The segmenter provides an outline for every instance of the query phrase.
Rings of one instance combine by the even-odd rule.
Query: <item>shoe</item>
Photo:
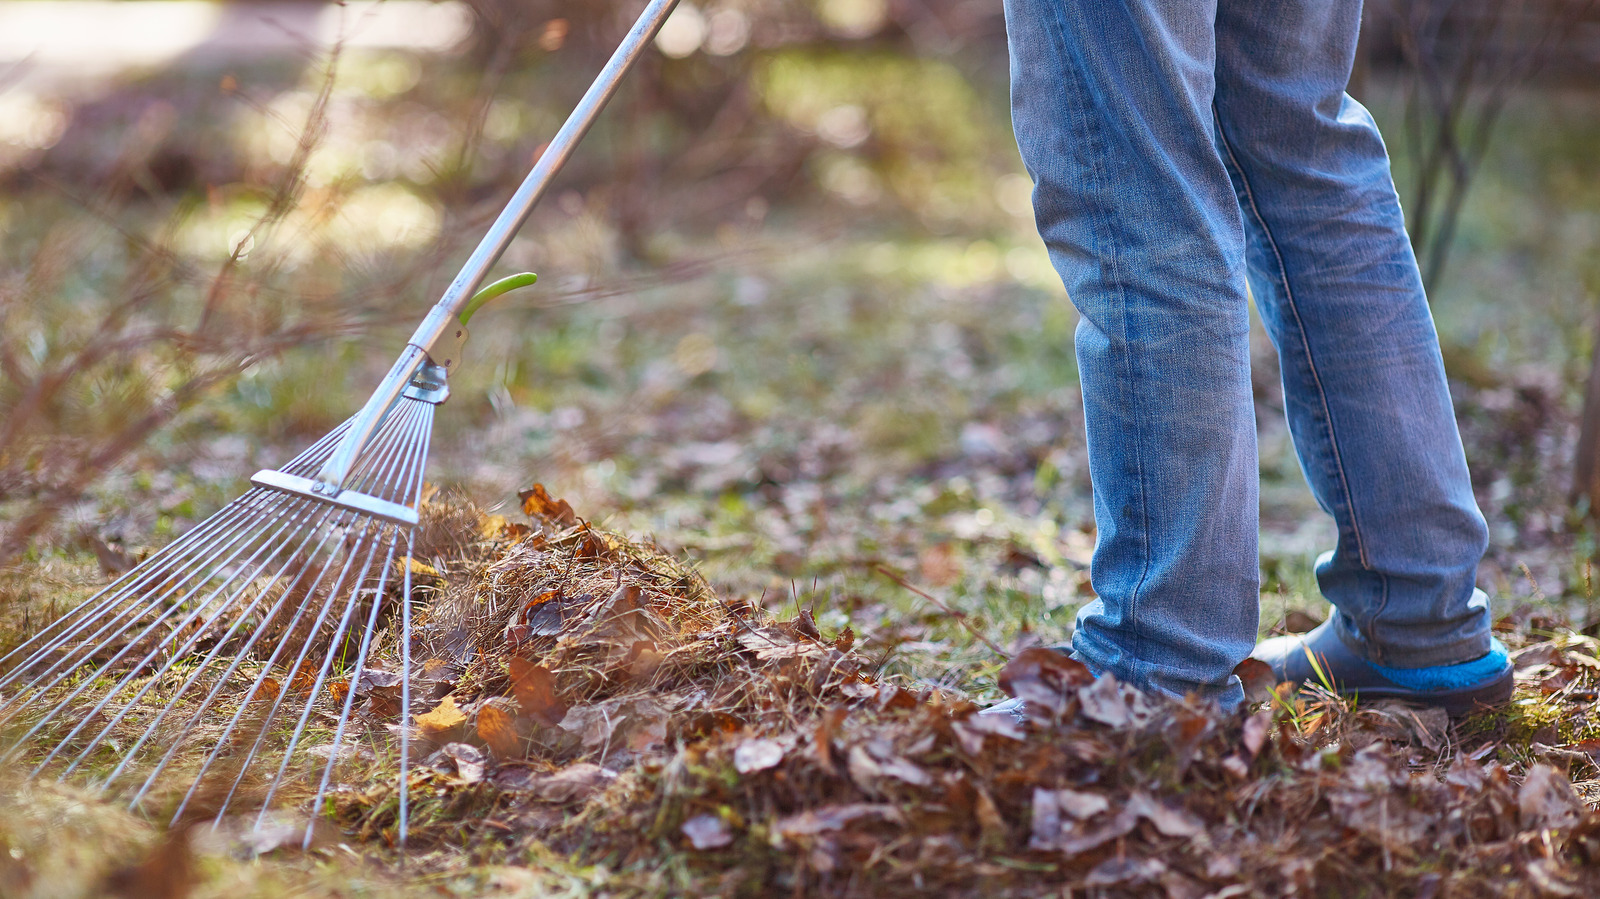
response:
[[[1490,651],[1477,659],[1457,664],[1417,668],[1390,668],[1366,661],[1349,649],[1333,630],[1333,618],[1308,633],[1268,639],[1257,646],[1251,656],[1268,664],[1281,682],[1297,684],[1330,682],[1336,694],[1369,699],[1388,699],[1441,708],[1454,718],[1479,709],[1498,707],[1509,701],[1513,687],[1513,668],[1505,646],[1492,637]]]

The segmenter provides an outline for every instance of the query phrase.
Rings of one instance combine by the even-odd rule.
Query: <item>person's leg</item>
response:
[[[1215,107],[1219,148],[1235,185],[1249,235],[1250,285],[1279,353],[1290,427],[1303,470],[1317,499],[1338,523],[1337,547],[1318,562],[1316,573],[1323,593],[1337,608],[1330,628],[1354,655],[1382,666],[1407,669],[1458,663],[1484,655],[1491,648],[1486,597],[1474,587],[1476,568],[1487,545],[1487,528],[1474,500],[1432,320],[1404,225],[1384,145],[1368,112],[1345,93],[1361,17],[1360,0],[1293,0],[1268,6],[1246,0],[1221,0],[1218,11]]]
[[[1233,189],[1213,142],[1213,3],[1164,4],[1141,0],[1006,0],[1015,132],[1033,181],[1037,225],[1081,318],[1076,337],[1098,537],[1090,578],[1098,597],[1080,613],[1073,642],[1075,654],[1092,668],[1170,695],[1196,693],[1234,706],[1243,696],[1232,669],[1255,645],[1259,598],[1257,460],[1250,384],[1243,225]]]

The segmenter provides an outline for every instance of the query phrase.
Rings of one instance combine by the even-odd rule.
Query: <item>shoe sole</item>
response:
[[[1459,718],[1474,713],[1499,708],[1509,703],[1513,693],[1514,684],[1513,671],[1507,670],[1505,674],[1491,682],[1457,690],[1428,692],[1377,686],[1339,690],[1340,695],[1355,699],[1398,701],[1408,705],[1443,709],[1451,718]]]

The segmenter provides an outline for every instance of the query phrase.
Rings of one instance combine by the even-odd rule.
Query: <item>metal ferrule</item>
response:
[[[421,367],[406,385],[402,392],[403,397],[439,406],[449,398],[449,389],[447,381],[448,371],[444,366],[435,363],[430,360]]]

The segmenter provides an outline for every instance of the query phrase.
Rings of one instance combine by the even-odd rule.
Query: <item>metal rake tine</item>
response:
[[[323,542],[327,539],[326,521],[335,510],[328,506],[319,520],[309,522],[305,539],[289,554],[263,590],[258,591],[247,607],[238,612],[228,629],[158,713],[138,740],[123,753],[123,759],[99,786],[104,790],[132,760],[194,683],[200,679],[266,596],[268,589],[279,581],[295,562],[305,556],[304,548],[319,531],[324,533]],[[113,729],[160,680],[181,656],[175,653],[172,660],[152,677],[136,695],[128,700],[122,711],[89,741],[90,745],[62,773],[62,777],[68,776]],[[243,647],[235,651],[233,662],[219,679],[197,713],[205,710],[266,630],[265,623],[273,619],[291,594],[285,588],[266,617]]]
[[[386,493],[380,492],[382,488],[389,487],[388,478],[395,473],[395,451],[400,450],[403,443],[413,438],[418,423],[424,416],[423,410],[415,407],[422,406],[431,411],[431,405],[410,400],[401,400],[408,406],[397,410],[396,418],[402,422],[402,428],[397,430],[393,446],[385,447],[382,454],[376,450],[363,455],[351,473],[351,478],[357,489],[383,499],[395,501],[392,490]]]
[[[355,674],[345,698],[332,743],[332,747],[312,804],[312,809],[319,809],[338,760],[346,726],[354,703],[356,682],[364,668],[376,627],[377,619],[397,544],[394,533],[390,531],[386,556],[379,570],[379,579],[373,597],[366,626],[353,668]],[[424,409],[419,409],[417,416],[421,438],[397,479],[401,490],[418,479],[425,466],[431,427],[431,404]],[[314,822],[308,824],[301,848],[309,848],[314,832]],[[407,531],[407,580],[409,584],[409,558],[413,535]],[[402,681],[408,679],[410,670],[402,671]],[[401,603],[409,603],[408,594],[401,597]],[[402,715],[409,714],[408,710],[402,709]]]
[[[263,800],[261,811],[257,817],[257,827],[264,821],[266,812],[281,785],[329,673],[334,657],[332,649],[341,643],[349,626],[350,619],[359,600],[359,591],[353,590],[349,593],[344,610],[330,644],[330,650],[324,657],[291,736],[283,752],[282,760]],[[377,534],[361,569],[362,573],[369,567],[377,549]],[[337,594],[350,570],[348,562],[331,592]],[[364,548],[358,544],[350,553],[350,563],[354,562],[357,554]]]
[[[282,690],[274,699],[250,749],[218,811],[219,816],[228,807],[250,767],[265,742],[284,699],[287,695],[287,690]],[[218,744],[208,756],[176,813],[174,820],[181,814],[193,797],[201,781],[217,759],[223,747],[236,728],[245,711],[245,706],[241,706],[235,713],[223,735],[219,739]],[[337,586],[329,591],[311,631],[312,635],[320,632],[337,596]],[[313,642],[309,638],[302,646],[299,654],[286,676],[289,684],[297,676]],[[329,556],[313,585],[312,590],[321,581],[338,557],[336,553]],[[265,664],[264,671],[272,668],[286,644],[280,643]],[[140,798],[153,782],[153,777],[140,792]],[[252,696],[259,687],[259,679],[252,687]],[[302,609],[296,612],[295,620],[298,621]]]
[[[251,699],[255,697],[272,667],[289,644],[281,640],[263,665],[263,673],[254,682],[246,699],[235,712],[224,732],[208,755],[175,814],[174,821],[183,812],[212,764],[217,760],[243,716]],[[302,643],[300,655],[285,676],[285,680],[258,732],[255,743],[219,812],[225,810],[261,744],[265,740],[277,711],[288,691],[312,642],[309,637]],[[314,596],[323,579],[339,559],[338,552],[331,552],[324,561],[315,578],[307,584],[306,597]],[[336,599],[336,592],[329,590],[324,597],[321,610],[309,631],[312,636],[319,632]],[[287,626],[286,632],[292,634],[310,603],[302,602]],[[157,772],[153,772],[134,799],[136,804],[154,783]]]
[[[130,595],[125,598],[132,601],[122,604],[123,596],[115,597],[105,605],[122,607],[108,619],[104,617],[110,609],[102,609],[97,617],[89,618],[36,653],[28,661],[10,673],[11,682],[77,638],[96,621],[102,622],[93,633],[78,640],[76,645],[41,671],[33,672],[26,689],[38,690],[38,684],[55,674],[79,667],[125,633],[125,627],[167,604],[169,609],[155,620],[160,621],[177,611],[185,601],[215,576],[213,572],[237,558],[237,552],[221,564],[193,567],[190,571],[168,578],[165,586],[157,592],[145,594],[142,598]],[[247,547],[262,539],[266,532],[257,522],[243,522],[233,531],[225,531],[226,539],[219,545],[206,545],[206,551],[214,553],[241,543]],[[292,504],[294,498],[284,498],[251,513],[258,514]],[[185,598],[168,604],[172,596],[188,589]]]
[[[222,809],[226,809],[233,800],[235,794],[245,778],[245,774],[261,751],[262,744],[266,741],[272,723],[277,717],[278,709],[282,708],[283,700],[289,694],[284,691],[272,702],[272,706],[267,712],[267,716],[251,747],[237,773],[234,777],[234,781],[222,803]],[[358,551],[358,543],[356,547],[349,547],[346,551],[349,555],[346,562],[346,571],[340,571],[339,580],[332,589],[328,590],[328,598],[323,606],[322,613],[318,614],[317,621],[312,632],[321,632],[323,623],[333,607],[334,600],[338,597],[338,584],[342,584],[350,563],[355,560],[355,555]],[[294,747],[299,741],[299,730],[306,719],[302,714],[301,725],[296,726],[296,735],[283,753],[283,763],[274,779],[274,786],[267,796],[266,800],[262,801],[262,816],[266,813],[267,806],[269,806],[278,784],[283,775],[283,771],[293,755]],[[310,650],[310,640],[307,640],[301,647],[288,676],[292,682],[306,661],[306,657]],[[317,697],[317,691],[321,690],[319,682],[307,698],[307,713]],[[202,772],[214,762],[214,752],[212,757],[207,759]],[[368,528],[377,524],[372,521],[368,521]],[[361,539],[365,541],[366,532],[364,528]],[[261,821],[261,816],[257,816],[258,826]],[[194,791],[194,787],[190,787],[190,796]],[[184,800],[184,806],[189,800],[188,796]],[[395,457],[390,456],[390,465]],[[274,660],[277,655],[274,650]]]
[[[178,600],[168,603],[169,598],[189,584],[195,575],[183,576],[161,592],[153,595],[142,606],[137,604],[127,606],[52,665],[36,675],[25,687],[36,696],[50,689],[92,657],[107,649],[116,638],[127,633],[122,627],[124,620],[135,621],[164,604],[168,606],[166,611],[153,620],[123,651],[150,634],[155,627],[179,611],[207,584],[214,581],[213,567],[207,567],[196,573],[205,575]],[[263,539],[269,532],[259,527],[247,535],[230,539],[222,547],[229,547],[243,540],[243,548],[258,544],[257,553],[265,548]],[[240,548],[214,568],[219,570],[232,563],[244,549]],[[289,498],[277,505],[304,508]],[[53,674],[55,678],[43,687],[38,685]],[[91,643],[98,638],[100,643]]]
[[[406,558],[403,570],[404,587],[401,608],[402,624],[401,647],[401,707],[399,731],[400,757],[399,778],[398,845],[404,847],[408,834],[410,730],[411,710],[411,645],[412,635],[411,600],[412,583],[410,563],[414,552],[414,532],[408,532]]]
[[[247,512],[257,516],[295,503],[295,498],[256,487],[229,506],[239,505],[238,514],[242,519]],[[123,620],[129,618],[129,612],[135,612],[130,620],[136,620],[144,614],[155,609],[175,592],[196,573],[191,573],[178,579],[164,591],[147,598],[142,609],[136,603],[117,615],[113,620],[102,625],[99,631],[87,638],[85,643],[102,637],[108,630],[119,627]],[[225,548],[242,539],[249,542],[266,538],[266,530],[256,528],[257,519],[244,520],[241,534],[233,536],[221,546]],[[68,666],[74,668],[104,649],[111,639],[119,635],[114,631],[109,639],[104,640],[86,653],[82,652],[83,646],[66,658],[81,654],[81,658]],[[343,433],[343,426],[326,437],[310,450],[302,453],[301,457],[309,456],[312,452],[325,444],[331,444],[334,437]],[[237,553],[225,561],[214,565],[208,561],[201,569],[213,571],[220,571],[237,557]],[[64,664],[65,658],[34,677],[34,684]],[[253,496],[258,496],[262,501],[261,508],[255,509],[247,508],[243,501]],[[217,548],[209,544],[201,547],[204,551],[215,553]],[[202,587],[213,576],[208,574],[201,582]],[[188,599],[188,596],[174,604],[173,611],[180,604]],[[389,431],[380,432],[380,439],[390,435]],[[157,618],[158,622],[167,617],[170,611]],[[9,682],[0,679],[0,689]],[[31,666],[33,659],[29,663],[23,667]]]
[[[267,630],[264,623],[235,654],[234,660],[218,678],[206,697],[192,714],[137,794],[133,802],[137,803],[174,756],[182,741],[198,722],[217,695],[226,685]],[[119,774],[122,767],[131,761],[132,753],[150,737],[172,707],[202,670],[198,669],[188,682],[182,687],[133,748],[125,754],[123,764],[107,778],[102,787],[109,785]],[[311,534],[301,545],[302,549],[290,558],[315,557],[332,534],[334,529],[321,527],[319,522],[312,534],[322,532],[322,539],[308,552],[303,551],[304,544],[310,540]],[[265,617],[266,621],[276,620],[289,596],[288,588]],[[223,639],[203,664],[209,664],[214,656],[227,641]],[[271,582],[276,583],[291,563],[287,561]],[[288,632],[292,632],[299,619],[298,613],[288,625]],[[250,697],[254,697],[260,682],[259,678],[250,691]],[[243,621],[243,615],[229,631],[230,636]],[[225,743],[232,730],[231,726],[219,743]],[[263,678],[270,669],[270,664],[263,669]]]
[[[0,678],[0,689],[7,687],[31,668],[79,634],[135,590],[154,579],[167,576],[186,558],[184,554],[201,548],[202,539],[210,536],[207,526],[214,524],[219,529],[231,521],[240,524],[250,510],[245,507],[244,499],[260,499],[265,492],[257,488],[229,505],[137,568],[112,583],[7,655],[7,660],[38,640],[46,638],[52,628],[71,620],[76,622],[65,632],[50,638],[49,645],[39,648]],[[168,558],[168,551],[180,546],[182,550]],[[192,534],[195,539],[183,544]],[[180,581],[188,579],[191,575],[185,575]],[[150,564],[159,561],[159,566]]]
[[[149,624],[110,659],[96,668],[92,675],[85,678],[66,698],[62,699],[0,756],[0,762],[9,760],[50,721],[66,710],[67,706],[93,684],[100,674],[109,671],[160,625],[179,611],[211,579],[207,578]],[[68,665],[64,659],[51,666],[44,675],[27,685],[31,700],[46,694],[75,672],[82,664],[107,647],[119,634],[115,634],[93,646],[85,644],[69,653],[67,660],[79,655],[78,660]],[[170,630],[168,634],[180,632],[210,607],[225,586],[238,576],[237,572],[220,586],[210,592],[201,603],[193,607],[183,621]],[[136,676],[161,650],[167,639],[163,636],[128,676]],[[125,615],[120,615],[105,627],[114,627]],[[56,672],[47,684],[38,685],[51,672]],[[126,676],[117,689],[121,689],[126,680]]]
[[[169,745],[167,751],[150,772],[130,804],[136,806],[165,769],[188,735],[257,644],[269,631],[271,622],[276,620],[296,587],[298,578],[283,590],[277,601],[245,644],[235,654],[233,662],[217,679],[210,692]],[[214,755],[225,745],[238,719],[250,702],[254,699],[271,668],[271,663],[282,648],[282,643],[263,667],[263,674],[254,681],[226,731],[219,740]],[[297,554],[314,558],[334,532],[334,527],[318,527],[307,536],[307,540],[319,532],[322,536],[309,552]],[[302,602],[284,629],[284,633],[293,633],[306,607]],[[118,772],[113,772],[101,786],[108,785]],[[289,567],[287,562],[278,577]],[[331,558],[325,565],[331,564]]]
[[[264,819],[265,813],[282,782],[328,674],[332,667],[335,657],[334,649],[341,645],[348,630],[351,616],[359,602],[360,591],[358,584],[353,586],[343,614],[330,643],[330,650],[324,658],[295,728],[284,750],[282,760],[264,799],[257,821],[258,827]],[[377,530],[373,534],[374,542],[367,559],[360,569],[363,576],[370,568],[384,534],[384,526],[373,523]],[[387,459],[386,470],[393,471],[399,455],[391,454]],[[335,746],[330,751],[336,755],[339,747]],[[357,550],[351,549],[352,561]],[[341,584],[346,574],[341,573]],[[392,558],[392,541],[390,554]]]
[[[141,676],[140,672],[165,650],[169,652],[169,658],[129,704],[141,697],[204,636],[207,627],[199,627],[193,631],[181,647],[167,649],[165,636],[135,665],[129,669],[101,699],[57,745],[35,769],[35,775],[49,764],[74,737],[119,693]],[[254,556],[267,551],[271,544],[264,543],[242,569],[227,578],[168,633],[179,634],[213,605],[226,592],[227,596],[215,610],[218,618],[237,601],[239,591],[228,591],[229,586],[252,568]],[[109,671],[128,650],[135,646],[167,616],[163,615],[150,625],[112,658],[99,668],[49,713],[39,721],[24,739],[30,737],[47,722],[66,709],[67,705],[91,685],[104,672]],[[267,561],[273,559],[283,547],[279,545],[266,556]],[[308,503],[301,511],[309,513],[317,510]],[[287,530],[292,524],[286,523],[279,530]]]
[[[324,768],[321,780],[311,806],[313,810],[320,809],[334,768],[339,760],[339,752],[356,694],[356,686],[366,661],[376,624],[384,589],[387,583],[388,570],[394,559],[396,545],[391,532],[383,564],[380,568],[379,581],[371,603],[371,609],[367,618],[367,625],[358,650],[350,682],[331,744],[328,760]],[[315,817],[308,823],[301,849],[309,849],[314,833]],[[352,602],[352,608],[358,603]]]
[[[19,645],[0,657],[0,669],[30,646],[46,637],[54,628],[65,624],[76,614],[84,621],[92,621],[130,590],[167,569],[153,564],[159,561],[168,567],[182,559],[181,553],[188,551],[230,520],[241,518],[253,503],[270,498],[271,491],[252,488],[154,554],[148,559],[123,575]],[[296,460],[311,461],[312,457],[329,455],[350,424],[349,419],[298,456]],[[4,689],[14,680],[9,673],[0,679],[0,689]],[[26,668],[35,660],[31,659],[17,668]],[[91,608],[99,600],[100,606]]]
[[[82,621],[92,621],[134,587],[167,570],[182,559],[181,554],[190,550],[228,522],[242,518],[251,508],[252,504],[273,498],[270,491],[252,488],[154,554],[148,559],[113,582],[0,658],[0,669],[29,646],[42,639],[54,628],[82,612]],[[329,454],[348,428],[351,420],[347,420],[294,458],[290,463],[317,464]],[[9,674],[0,678],[0,690],[10,684],[13,679]],[[17,667],[26,668],[35,660],[31,658]],[[97,600],[101,601],[100,607],[90,608]],[[153,565],[159,561],[168,568]]]

